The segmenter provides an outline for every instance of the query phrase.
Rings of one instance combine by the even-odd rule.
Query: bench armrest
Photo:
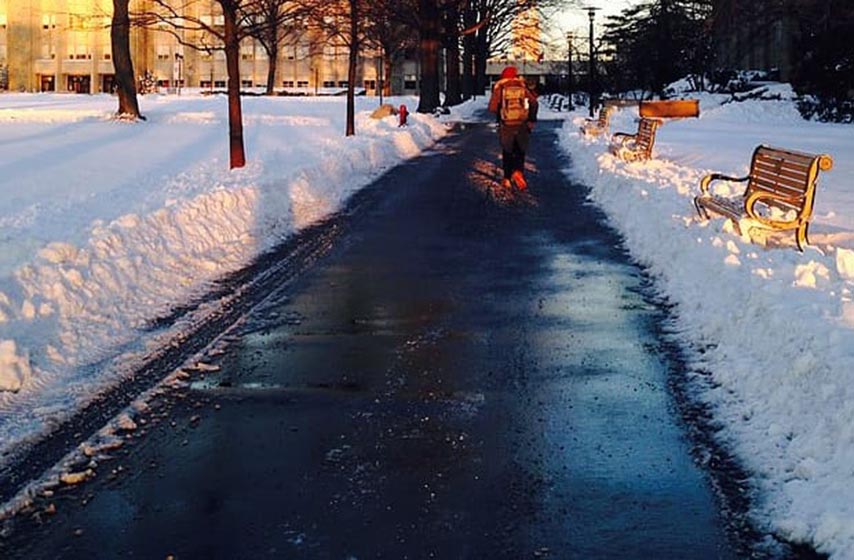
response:
[[[628,142],[636,140],[636,134],[622,133],[619,132],[612,135],[611,139],[613,144],[617,144],[620,146],[625,146]]]
[[[800,215],[794,220],[773,220],[758,214],[753,210],[756,203],[768,200],[787,202],[794,205],[800,205],[800,199],[793,197],[789,197],[779,194],[761,191],[758,191],[751,194],[745,201],[745,211],[749,217],[759,222],[768,227],[774,228],[787,227],[794,227],[800,220]]]
[[[738,178],[716,173],[715,173],[704,176],[700,183],[700,189],[702,194],[708,194],[710,185],[714,181],[721,180],[735,182],[744,182],[748,180],[749,176]]]

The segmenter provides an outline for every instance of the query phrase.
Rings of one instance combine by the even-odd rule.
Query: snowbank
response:
[[[88,366],[113,357],[130,344],[144,344],[147,328],[177,305],[206,290],[212,282],[241,267],[294,232],[334,212],[351,194],[388,168],[421,152],[446,133],[447,127],[431,117],[412,114],[407,128],[398,128],[396,118],[369,119],[377,99],[358,98],[357,137],[344,138],[344,98],[246,98],[244,106],[248,166],[231,172],[227,170],[227,108],[224,96],[147,96],[142,99],[146,123],[112,122],[115,100],[108,96],[35,95],[0,95],[0,410],[0,454],[19,441],[42,432],[117,381]],[[397,98],[393,103],[414,106],[413,98]]]
[[[569,173],[577,180],[592,187],[592,197],[622,234],[633,257],[648,269],[660,291],[676,306],[676,330],[691,351],[689,363],[698,397],[712,405],[721,428],[720,435],[753,474],[759,498],[756,515],[760,523],[790,540],[810,542],[834,558],[854,558],[854,219],[854,195],[848,183],[854,172],[854,130],[849,126],[811,123],[801,120],[783,87],[781,100],[721,104],[722,96],[701,96],[701,118],[669,122],[659,129],[654,161],[626,164],[607,154],[607,139],[584,139],[577,132],[581,117],[576,115],[565,121],[561,142],[574,161]],[[810,234],[813,244],[801,255],[787,244],[765,246],[737,236],[721,218],[707,222],[697,219],[692,203],[700,178],[711,170],[733,175],[746,175],[754,146],[761,143],[834,156],[835,169],[822,174],[816,197],[816,211]],[[636,111],[625,109],[613,117],[611,131],[635,131]]]

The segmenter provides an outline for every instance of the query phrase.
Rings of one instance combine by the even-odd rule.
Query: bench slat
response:
[[[804,153],[782,150],[767,147],[764,149],[759,149],[756,153],[757,158],[767,157],[774,160],[783,159],[809,166],[816,157]]]
[[[766,171],[775,175],[779,174],[799,180],[805,179],[809,174],[810,166],[794,166],[785,162],[781,163],[771,162],[765,159],[760,159],[754,163],[753,168]]]
[[[808,173],[800,177],[793,177],[786,175],[776,174],[766,169],[754,169],[750,176],[757,179],[766,181],[786,187],[798,190],[802,192],[806,190],[806,186],[808,182]]]
[[[806,191],[803,187],[786,183],[778,180],[772,177],[752,175],[748,190],[757,189],[774,193],[778,193],[790,197],[803,197]]]

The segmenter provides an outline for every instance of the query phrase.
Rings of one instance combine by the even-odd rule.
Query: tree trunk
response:
[[[449,107],[457,105],[462,102],[462,91],[460,71],[460,61],[459,10],[453,6],[448,6],[443,30],[446,64],[446,85],[444,106]]]
[[[475,87],[474,80],[474,45],[475,37],[470,34],[463,38],[462,78],[461,86],[463,99],[467,100],[471,98],[474,92]]]
[[[440,37],[440,14],[436,0],[419,0],[419,8],[421,20],[421,35],[419,52],[421,71],[421,80],[420,97],[417,112],[422,113],[432,113],[440,104],[439,63]]]
[[[141,118],[138,102],[133,65],[130,53],[130,35],[129,0],[113,0],[113,13],[111,29],[111,36],[112,56],[115,73],[117,92],[119,103],[117,116],[125,118],[137,119]]]
[[[474,81],[475,85],[475,89],[474,94],[476,95],[484,93],[488,85],[488,81],[486,73],[487,64],[487,60],[489,52],[489,46],[486,28],[477,32],[475,47],[475,52],[474,63],[475,77]]]
[[[269,96],[274,95],[275,91],[274,91],[276,80],[277,64],[277,60],[275,56],[268,55],[268,68],[265,94]]]
[[[355,84],[357,69],[359,47],[358,34],[358,19],[359,9],[358,0],[350,0],[350,15],[349,46],[348,75],[346,129],[345,136],[355,136]]]
[[[392,95],[392,80],[393,64],[392,57],[387,50],[384,52],[382,64],[384,65],[383,72],[383,92],[386,99]]]
[[[279,36],[278,31],[273,23],[267,42],[266,51],[268,59],[268,68],[265,94],[269,96],[274,95],[274,91],[276,80],[279,46]]]
[[[237,8],[235,4],[229,0],[217,0],[222,7],[224,18],[224,41],[228,79],[228,97],[230,164],[231,169],[245,167],[245,155],[243,137],[242,108],[240,95],[239,40],[236,17]]]
[[[460,70],[460,61],[459,42],[456,36],[448,44],[446,51],[447,85],[444,106],[449,107],[457,105],[462,102],[462,88]]]

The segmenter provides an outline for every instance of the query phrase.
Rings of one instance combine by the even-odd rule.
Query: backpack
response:
[[[518,126],[524,124],[528,119],[528,93],[526,85],[519,80],[511,80],[504,84],[502,88],[500,111],[501,122],[506,125],[511,126]]]

